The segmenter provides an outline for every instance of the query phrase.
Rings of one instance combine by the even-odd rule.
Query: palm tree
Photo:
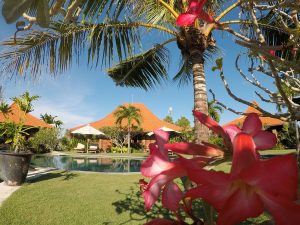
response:
[[[126,125],[128,133],[128,153],[130,153],[131,132],[132,131],[133,123],[135,122],[139,127],[142,121],[142,116],[139,109],[135,107],[130,105],[127,107],[123,105],[120,105],[118,109],[114,114],[114,115],[116,119],[116,124],[120,126],[122,125],[122,121],[125,120],[127,120],[127,124]]]
[[[30,96],[30,95],[28,91],[27,91],[20,96],[18,97],[13,97],[12,99],[20,108],[26,114],[33,111],[33,107],[32,102],[39,99],[41,97],[36,95]]]
[[[10,108],[9,104],[5,103],[6,102],[1,102],[0,105],[0,111],[7,120],[7,118],[8,114],[12,112],[11,108]]]
[[[220,106],[215,104],[215,101],[211,100],[213,101],[209,101],[208,104],[208,108],[209,116],[213,118],[215,121],[219,122],[220,120],[220,114],[223,113],[223,108]]]
[[[187,0],[132,0],[128,1],[120,0],[98,0],[96,4],[94,0],[85,0],[81,7],[85,19],[80,23],[70,23],[52,22],[48,30],[39,31],[35,30],[27,33],[22,36],[1,43],[12,48],[0,55],[0,59],[4,62],[4,69],[11,74],[22,74],[29,70],[32,75],[36,75],[41,72],[42,66],[46,66],[51,74],[58,74],[68,69],[72,63],[74,56],[78,61],[80,54],[87,50],[88,62],[96,67],[102,59],[102,64],[110,66],[115,59],[114,54],[120,62],[107,71],[110,77],[115,81],[117,85],[139,87],[147,90],[160,83],[168,78],[167,70],[171,55],[166,46],[174,47],[170,43],[176,43],[181,52],[182,64],[173,78],[180,85],[192,81],[194,90],[194,108],[208,114],[206,83],[204,68],[205,58],[216,51],[214,39],[212,37],[212,30],[216,27],[216,23],[209,24],[199,19],[191,27],[178,27],[175,22],[179,14],[187,10]],[[156,32],[161,34],[162,41],[145,51],[141,50],[136,55],[137,47],[142,45],[141,32]],[[195,136],[197,142],[208,141],[208,129],[195,120]],[[218,13],[223,0],[212,0],[206,3],[207,11]],[[219,14],[215,21],[217,22],[241,3],[237,1]],[[111,19],[105,18],[101,23],[98,19],[105,14]],[[129,13],[131,19],[126,18]],[[110,7],[102,7],[105,5]]]
[[[49,124],[55,124],[55,127],[60,127],[63,123],[62,121],[54,119],[58,117],[57,116],[53,116],[49,114],[45,113],[46,114],[41,114],[40,117],[43,121]]]

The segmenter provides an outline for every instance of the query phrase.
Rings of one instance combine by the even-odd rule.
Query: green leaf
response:
[[[212,71],[219,70],[221,70],[223,66],[223,58],[219,58],[217,59],[216,60],[216,66],[212,67]]]
[[[19,19],[22,14],[29,8],[33,0],[4,0],[4,2],[2,10],[2,14],[8,24],[12,23]]]
[[[13,143],[11,142],[14,140],[11,139],[7,139],[5,142],[5,144]]]
[[[49,27],[50,20],[49,11],[48,1],[46,0],[40,0],[38,4],[37,11],[37,22],[40,26],[45,28]]]

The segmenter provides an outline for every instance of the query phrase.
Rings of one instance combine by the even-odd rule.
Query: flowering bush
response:
[[[300,225],[300,205],[296,204],[297,196],[298,175],[296,158],[292,155],[279,156],[266,160],[262,160],[257,150],[272,148],[276,143],[276,136],[272,133],[262,130],[262,125],[257,114],[252,113],[247,116],[241,129],[233,125],[223,127],[201,112],[194,111],[194,115],[198,120],[223,138],[225,148],[220,150],[218,146],[207,143],[200,144],[186,143],[168,143],[169,133],[159,130],[155,130],[156,144],[150,144],[150,156],[142,163],[141,170],[142,175],[151,179],[149,183],[144,180],[140,180],[146,210],[150,210],[162,191],[162,206],[174,212],[177,219],[173,221],[164,219],[157,219],[150,221],[147,225],[189,224],[179,216],[179,211],[185,212],[190,217],[194,224],[204,224],[203,219],[195,216],[192,206],[192,201],[199,198],[204,200],[218,211],[216,225],[232,225],[237,224],[249,218],[256,217],[266,211],[273,217],[277,225]],[[230,173],[218,172],[204,168],[211,162],[225,157],[223,155],[232,155],[232,165]],[[173,179],[186,176],[193,183],[183,191]],[[172,161],[168,158],[168,150],[178,154],[177,158]],[[186,158],[179,154],[197,156]]]

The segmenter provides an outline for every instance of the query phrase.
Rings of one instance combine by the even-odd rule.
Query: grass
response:
[[[24,185],[9,198],[5,201],[0,209],[0,225],[81,225],[85,224],[90,225],[106,224],[104,225],[117,224],[142,224],[149,218],[157,216],[153,214],[145,214],[142,200],[138,191],[138,181],[142,175],[118,175],[58,172],[51,173]]]
[[[139,191],[138,184],[141,175],[114,175],[94,173],[52,172],[24,185],[18,190],[8,199],[3,204],[0,208],[0,225],[86,225],[132,225],[143,224],[147,221],[158,217],[171,218],[170,214],[158,204],[154,205],[151,211],[146,213],[144,210],[144,202]],[[201,201],[196,201],[194,207],[197,207],[197,214],[201,215],[202,209]],[[253,224],[253,220],[241,223],[241,225],[246,225]],[[254,221],[263,221],[267,217],[260,217]]]
[[[0,208],[0,225],[86,225],[127,225],[142,224],[152,218],[158,217],[162,215],[166,218],[170,217],[167,211],[156,205],[153,208],[150,212],[145,213],[143,200],[139,191],[138,181],[142,175],[123,175],[92,173],[58,172],[52,172],[31,182],[25,184],[8,199],[3,204]],[[223,162],[214,169],[228,172],[231,166],[231,162]],[[271,150],[262,152],[264,154],[281,154],[291,152],[286,150]],[[267,218],[263,216],[255,220],[255,222],[261,221]],[[240,224],[253,224],[253,222],[248,221]]]

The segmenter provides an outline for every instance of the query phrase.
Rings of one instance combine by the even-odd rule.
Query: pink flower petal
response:
[[[278,195],[274,196],[268,193],[265,193],[260,196],[265,205],[265,206],[270,213],[274,218],[276,225],[299,225],[300,223],[300,205],[283,197]]]
[[[201,185],[195,188],[188,190],[185,196],[185,198],[191,198],[192,200],[198,198],[202,198],[204,199],[218,211],[219,211],[226,206],[226,203],[229,197],[233,194],[233,190],[230,188],[230,184],[229,179],[226,180],[229,182],[223,183],[223,182],[216,185]]]
[[[222,136],[224,139],[229,138],[228,134],[225,131],[218,123],[203,113],[202,113],[198,111],[193,110],[193,113],[196,118],[203,124],[213,131],[217,134]]]
[[[276,145],[277,141],[276,135],[270,132],[261,130],[253,137],[256,147],[257,150],[264,150],[273,148]]]
[[[218,218],[217,225],[233,225],[238,224],[243,221],[250,217],[256,217],[260,215],[263,211],[263,204],[259,197],[255,192],[250,189],[246,189],[248,188],[246,186],[245,189],[238,189],[228,200],[220,212]]]
[[[179,15],[176,20],[176,24],[179,26],[189,26],[193,25],[197,17],[197,14],[183,13]]]
[[[170,181],[178,177],[185,176],[187,172],[179,165],[171,169],[164,171],[160,174],[152,178],[146,189],[143,193],[143,195],[145,202],[145,206],[146,210],[149,210],[153,205],[158,198],[160,194],[160,192],[163,186]]]
[[[296,200],[297,196],[298,173],[297,168],[297,162],[294,155],[286,155],[284,156],[280,156],[274,157],[268,160],[262,160],[255,163],[252,167],[247,170],[242,172],[241,177],[246,182],[250,185],[254,186],[262,190],[267,193],[283,196],[293,201]]]
[[[223,126],[223,128],[229,136],[231,141],[232,143],[235,137],[238,133],[242,132],[240,128],[235,125],[226,125],[228,126]]]
[[[162,201],[163,207],[168,209],[172,211],[176,211],[179,207],[179,203],[181,200],[183,196],[183,194],[178,185],[171,181],[172,182],[167,183],[165,186],[163,190],[162,197]]]
[[[200,155],[210,157],[220,157],[224,155],[224,152],[221,150],[204,145],[189,143],[181,142],[179,143],[169,143],[165,145],[165,148],[177,153],[181,154],[194,155]]]
[[[171,168],[175,166],[174,163],[167,161],[165,157],[161,155],[160,151],[158,149],[155,145],[149,145],[150,151],[150,156],[145,160],[142,163],[140,170],[143,176],[150,177],[156,176],[157,175],[162,172]]]
[[[180,161],[182,166],[187,170],[188,177],[193,181],[196,183],[200,184],[217,185],[222,184],[220,183],[225,183],[229,182],[229,179],[230,175],[223,172],[209,171],[206,170],[201,168],[198,164],[191,159],[191,160],[182,157],[178,159]]]
[[[233,157],[231,171],[231,176],[234,177],[238,176],[241,172],[242,170],[247,168],[254,164],[255,162],[259,160],[259,156],[256,150],[255,149],[255,145],[253,140],[251,136],[247,134],[243,133],[238,133],[234,139],[233,144]]]
[[[202,20],[208,23],[214,23],[215,21],[212,15],[210,15],[204,11],[203,10],[199,13],[198,17]]]
[[[158,130],[154,130],[154,132],[155,136],[159,151],[160,151],[162,155],[166,156],[167,159],[168,157],[168,152],[169,151],[165,150],[164,145],[168,142],[170,134],[170,133],[160,129],[156,129]]]
[[[251,113],[249,114],[248,114],[243,124],[242,131],[246,133],[252,135],[250,136],[255,136],[262,128],[262,124],[260,120],[258,115],[255,113]]]

